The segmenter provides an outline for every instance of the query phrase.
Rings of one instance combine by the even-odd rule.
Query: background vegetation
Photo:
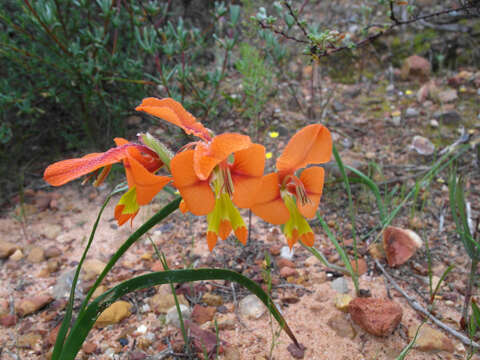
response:
[[[148,120],[133,118],[135,105],[145,96],[173,97],[208,125],[214,121],[230,127],[236,121],[253,136],[259,129],[267,129],[271,106],[279,96],[278,81],[288,82],[283,99],[312,118],[316,115],[313,106],[316,99],[314,92],[307,99],[300,95],[299,80],[303,75],[302,68],[313,61],[320,64],[318,76],[329,76],[340,81],[353,83],[374,74],[372,69],[379,61],[396,65],[413,52],[430,58],[436,70],[461,64],[478,64],[480,46],[476,46],[480,29],[475,20],[478,8],[475,2],[396,1],[366,0],[352,5],[344,1],[330,2],[319,9],[315,1],[269,2],[238,1],[216,2],[204,0],[165,1],[135,0],[5,0],[0,3],[0,158],[0,200],[7,201],[27,183],[35,187],[42,186],[41,176],[44,165],[71,152],[108,148],[114,136],[133,136],[140,126],[148,126]],[[454,8],[467,7],[468,11],[448,12],[436,22],[425,16]],[[374,61],[355,45],[368,45],[375,57]],[[308,12],[312,6],[320,12],[313,14]]]

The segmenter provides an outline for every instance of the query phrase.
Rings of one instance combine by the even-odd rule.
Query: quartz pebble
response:
[[[239,310],[241,315],[247,318],[252,319],[259,319],[267,310],[263,302],[254,295],[248,295],[239,302]]]

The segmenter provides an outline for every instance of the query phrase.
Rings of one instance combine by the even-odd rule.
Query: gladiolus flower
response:
[[[208,228],[207,235],[207,241],[210,251],[216,245],[218,235],[225,240],[233,230],[239,241],[245,244],[247,237],[247,230],[244,222],[236,206],[246,209],[255,203],[255,195],[260,186],[265,162],[265,148],[258,144],[252,144],[249,137],[236,133],[226,133],[215,136],[200,123],[177,102],[172,99],[163,99],[147,98],[135,109],[161,118],[180,127],[188,134],[196,135],[200,140],[187,145],[186,150],[177,154],[172,160],[170,164],[175,186],[179,191],[183,199],[179,209],[183,212],[189,211],[196,215],[207,215]]]
[[[140,206],[148,204],[153,198],[172,178],[165,176],[159,176],[154,174],[163,164],[156,153],[145,145],[132,143],[122,138],[115,138],[116,147],[102,153],[92,153],[80,158],[63,160],[48,166],[44,173],[44,180],[54,186],[59,186],[92,172],[97,172],[103,168],[93,185],[97,186],[105,179],[114,163],[123,162],[126,174],[129,191],[123,195],[115,210],[115,217],[120,225],[135,217],[138,212]]]
[[[257,196],[256,204],[251,208],[253,213],[270,223],[282,225],[290,249],[298,239],[308,246],[312,246],[314,241],[314,233],[305,218],[313,218],[318,207],[322,193],[324,181],[324,171],[322,167],[314,166],[303,170],[298,177],[296,171],[312,164],[318,164],[330,161],[332,150],[332,141],[330,133],[327,128],[319,124],[315,124],[304,127],[293,136],[276,162],[277,172],[268,174],[263,177],[261,186]]]

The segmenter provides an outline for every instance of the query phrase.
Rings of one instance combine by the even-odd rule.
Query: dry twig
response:
[[[470,346],[477,349],[480,349],[480,345],[467,337],[461,333],[453,329],[445,324],[434,316],[417,302],[417,301],[408,295],[395,281],[387,272],[377,259],[374,259],[376,265],[382,272],[385,277],[397,291],[403,295],[411,307],[415,310],[421,313],[428,318],[439,327],[445,331],[459,339],[463,344]]]

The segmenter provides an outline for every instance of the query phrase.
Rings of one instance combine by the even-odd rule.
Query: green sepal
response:
[[[296,203],[295,198],[290,195],[287,195],[283,197],[286,206],[290,213],[290,217],[287,222],[283,226],[283,231],[285,236],[289,239],[293,237],[293,232],[296,228],[299,240],[304,234],[313,233],[313,231],[303,215],[299,211]]]
[[[231,226],[234,231],[238,228],[242,227],[246,227],[244,220],[241,216],[239,211],[233,203],[229,195],[225,193],[222,193],[219,198],[216,199],[215,206],[213,211],[207,215],[208,231],[218,234],[219,228],[222,221],[226,220],[230,222]]]
[[[118,203],[118,205],[124,205],[124,207],[122,211],[122,214],[135,214],[139,209],[140,208],[138,202],[137,203],[136,188],[134,187],[130,188],[127,192],[123,194]]]
[[[153,150],[159,157],[161,161],[165,164],[168,169],[170,169],[170,162],[174,155],[165,145],[149,133],[141,134],[141,138],[144,144]]]

